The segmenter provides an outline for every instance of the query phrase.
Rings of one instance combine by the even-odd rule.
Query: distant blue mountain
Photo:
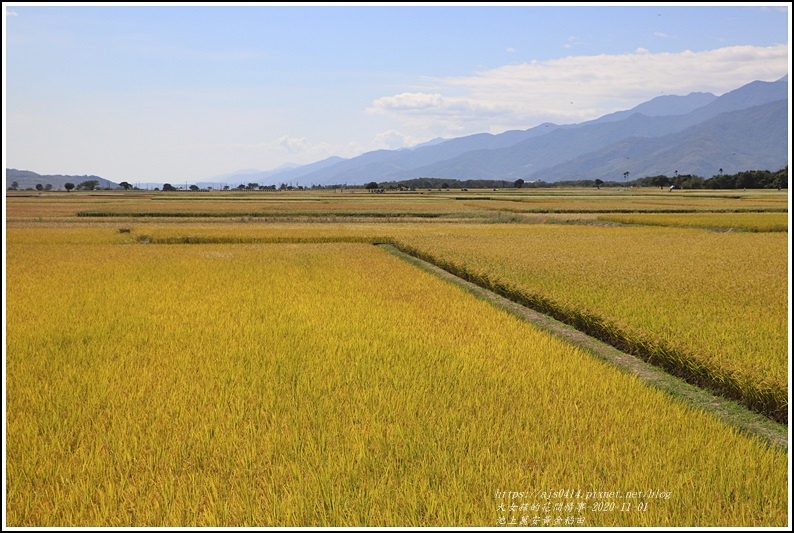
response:
[[[5,184],[7,189],[12,187],[15,182],[18,190],[33,189],[38,185],[45,187],[49,185],[52,190],[65,190],[65,183],[71,183],[76,186],[87,181],[96,181],[100,189],[120,189],[119,185],[106,179],[93,175],[41,175],[35,172],[27,170],[9,169],[5,169]]]
[[[709,178],[715,169],[723,168],[725,172],[756,169],[778,170],[787,160],[788,81],[786,76],[774,82],[755,81],[717,97],[710,93],[694,92],[685,96],[663,95],[625,111],[610,114],[588,122],[568,125],[544,124],[525,130],[515,130],[496,135],[481,133],[405,150],[378,150],[330,164],[304,166],[267,176],[272,184],[298,180],[305,184],[357,184],[404,180],[421,177],[467,180],[472,179],[557,181],[575,176],[579,179],[613,179],[627,170],[636,178],[659,173],[660,169],[677,169],[681,174],[705,172]],[[734,147],[753,147],[754,155],[727,161],[725,151],[712,140],[729,138]],[[778,115],[764,115],[764,127],[759,130],[761,109],[715,120],[722,115],[774,103],[782,106]],[[618,146],[623,146],[622,164],[604,167],[592,163],[614,153]],[[638,148],[644,144],[655,146],[653,154]],[[706,133],[708,129],[728,128],[732,131]],[[775,131],[777,136],[761,135],[762,131]]]
[[[747,170],[779,170],[788,164],[788,126],[786,118],[789,109],[787,100],[778,100],[766,104],[736,111],[726,112],[678,132],[659,137],[629,137],[601,149],[572,159],[543,171],[544,181],[552,182],[564,180],[599,179],[606,181],[621,181],[624,172],[628,171],[631,178],[660,175],[672,176],[676,172],[709,178],[719,173],[733,174]]]
[[[620,111],[606,115],[590,123],[619,121],[629,117],[633,114],[638,113],[651,117],[656,116],[661,116],[682,115],[709,104],[719,97],[711,93],[693,92],[686,96],[666,95],[660,96],[626,111]]]

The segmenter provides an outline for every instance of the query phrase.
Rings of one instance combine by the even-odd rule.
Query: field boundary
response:
[[[770,444],[788,449],[788,429],[786,425],[778,423],[763,414],[753,411],[737,401],[715,394],[671,374],[661,368],[623,351],[586,333],[471,281],[465,279],[441,267],[387,242],[376,242],[375,244],[397,257],[462,288],[476,297],[495,305],[549,333],[581,348],[599,359],[611,364],[623,372],[640,378],[646,383],[695,408],[711,414],[741,432],[755,436]]]

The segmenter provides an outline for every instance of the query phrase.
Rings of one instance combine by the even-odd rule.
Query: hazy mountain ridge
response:
[[[234,187],[239,184],[257,183],[261,185],[270,184],[277,184],[272,176],[278,176],[282,181],[278,183],[290,183],[299,179],[301,175],[316,169],[321,169],[345,160],[343,157],[333,156],[314,163],[304,165],[288,164],[268,171],[256,170],[252,170],[239,171],[206,179],[196,183],[199,187],[206,187],[208,186],[217,187],[222,184]]]
[[[598,150],[612,150],[615,144],[630,138],[666,138],[666,142],[675,143],[675,138],[667,136],[708,121],[722,114],[781,100],[789,101],[787,76],[774,82],[755,81],[717,97],[708,93],[691,93],[685,97],[661,96],[627,110],[582,123],[567,125],[543,124],[527,130],[515,130],[496,135],[483,133],[448,140],[444,142],[407,151],[379,151],[366,153],[319,170],[303,174],[300,168],[292,172],[305,184],[361,184],[371,181],[379,182],[404,180],[420,177],[434,177],[463,180],[474,179],[514,180],[519,178],[532,180],[557,181],[558,168],[588,154],[593,158]],[[696,173],[698,169],[719,168],[727,164],[723,153],[717,151],[711,156],[700,146],[693,144],[686,148],[693,154],[685,154],[682,146],[668,152],[679,156],[667,162],[667,168],[679,169],[681,173]],[[635,151],[629,157],[634,160],[632,176],[652,175],[659,163],[642,164],[642,154]],[[774,158],[749,158],[761,168],[771,167],[786,159],[786,150]],[[731,122],[738,133],[749,130],[744,124]],[[785,122],[787,114],[776,117],[778,132]],[[737,144],[758,146],[755,139],[747,138]],[[277,174],[270,177],[277,183],[282,177]],[[694,167],[690,161],[701,161]],[[640,111],[654,114],[649,116]]]
[[[600,179],[604,181],[622,181],[624,172],[629,171],[629,179],[647,176],[662,175],[673,176],[676,171],[682,174],[692,174],[707,178],[720,173],[731,174],[746,170],[777,170],[787,165],[788,128],[787,121],[779,118],[787,116],[788,100],[779,100],[744,110],[722,113],[709,120],[679,132],[660,137],[630,137],[596,152],[586,154],[543,171],[544,180],[549,182],[585,179]]]
[[[118,184],[101,177],[93,175],[42,175],[32,171],[27,170],[9,169],[7,168],[5,172],[5,189],[10,188],[15,181],[18,185],[18,189],[23,190],[34,188],[38,185],[46,186],[51,185],[53,190],[65,190],[65,183],[72,183],[76,186],[85,181],[89,181],[93,180],[98,182],[99,188],[104,189],[108,188],[113,189],[119,188]]]
[[[659,116],[680,115],[688,113],[700,107],[702,107],[714,101],[718,97],[712,93],[694,92],[686,96],[668,95],[659,96],[649,101],[635,107],[630,110],[614,112],[603,116],[591,122],[599,122],[616,121],[621,120],[635,113],[639,113],[649,116]]]

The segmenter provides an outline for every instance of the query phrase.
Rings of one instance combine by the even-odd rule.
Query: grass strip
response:
[[[163,218],[226,218],[247,217],[251,218],[272,217],[300,217],[307,216],[340,217],[381,218],[390,218],[394,217],[401,218],[409,217],[424,218],[437,218],[451,215],[449,213],[405,212],[301,212],[293,211],[280,213],[268,212],[228,212],[156,211],[126,212],[94,211],[78,211],[75,216],[80,217],[111,218],[116,217]]]

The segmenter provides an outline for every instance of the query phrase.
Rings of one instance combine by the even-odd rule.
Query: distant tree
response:
[[[39,183],[40,184],[36,184],[35,187],[37,191],[41,191],[45,188],[44,187],[43,185]]]
[[[684,189],[703,189],[705,181],[702,177],[689,174],[684,175],[678,175],[674,183],[677,188]]]
[[[196,185],[194,184],[189,186],[190,190],[196,192],[194,191],[198,191],[201,189]]]
[[[623,174],[624,178],[624,181],[627,181],[627,179],[630,174],[630,172],[629,171],[625,171]]]
[[[132,185],[129,183],[125,181],[124,181],[119,184],[120,188],[121,186],[124,190],[128,190],[132,188]]]
[[[777,188],[779,190],[788,188],[788,168],[787,166],[774,174],[772,186]]]
[[[520,179],[515,180],[513,184],[515,188],[522,188],[525,182],[524,180],[519,178]]]
[[[443,184],[442,182],[441,188],[444,189],[449,189],[449,184],[445,182]]]
[[[241,184],[237,186],[238,191],[239,190],[242,191],[246,189],[246,186],[242,184]]]
[[[75,188],[75,184],[70,182],[68,182],[64,184],[64,188],[68,191],[70,191]]]
[[[366,184],[365,188],[369,190],[375,190],[379,188],[379,186],[377,182],[376,182],[373,181]]]
[[[19,186],[19,185],[17,181],[13,181],[10,187],[10,190],[18,190]]]
[[[177,189],[169,183],[164,183],[162,190],[165,191],[176,191]]]
[[[99,182],[96,180],[86,180],[77,185],[77,190],[95,190],[99,188]]]
[[[259,184],[257,183],[248,183],[246,187],[247,190],[251,191],[256,190],[259,188]]]
[[[600,189],[600,187],[603,183],[604,182],[600,179],[596,179],[595,182],[594,182],[597,189]]]
[[[663,175],[658,175],[651,178],[650,181],[651,185],[657,186],[661,189],[666,186],[670,185],[670,180],[667,176]]]

